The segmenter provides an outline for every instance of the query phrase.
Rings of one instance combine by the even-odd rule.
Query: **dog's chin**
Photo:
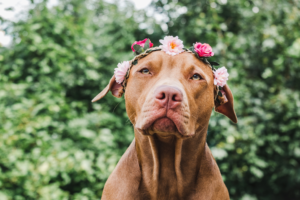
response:
[[[152,127],[153,132],[158,133],[156,134],[161,134],[165,135],[166,134],[170,134],[178,132],[177,128],[173,121],[170,119],[166,117],[156,120],[153,124]]]

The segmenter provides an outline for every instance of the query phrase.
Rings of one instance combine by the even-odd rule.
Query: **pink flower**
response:
[[[136,41],[132,44],[131,48],[134,53],[135,51],[133,47],[135,44],[140,45],[142,47],[144,47],[145,44],[148,39],[147,37],[146,39],[145,39],[141,41]],[[150,40],[149,42],[149,46],[150,48],[153,47],[153,42],[152,44]]]
[[[225,84],[226,85],[229,75],[226,68],[224,66],[218,69],[214,72],[214,85],[221,86],[222,88]]]
[[[123,62],[118,64],[118,67],[114,69],[114,73],[115,77],[117,83],[121,84],[123,82],[127,72],[130,66],[130,62],[129,61],[125,61]]]
[[[184,47],[183,43],[184,42],[179,39],[178,40],[178,36],[175,37],[171,36],[165,36],[163,40],[159,40],[159,41],[162,45],[159,46],[163,49],[161,50],[165,51],[168,54],[173,56],[178,54],[184,51],[183,48]]]
[[[195,42],[197,43],[194,45],[194,49],[198,54],[201,57],[210,57],[214,55],[214,52],[213,54],[212,49],[210,45],[205,43],[202,44],[200,43]]]

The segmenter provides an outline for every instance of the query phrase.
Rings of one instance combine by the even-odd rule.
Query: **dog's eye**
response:
[[[193,80],[201,80],[202,78],[199,74],[195,74],[190,78]]]
[[[143,74],[150,74],[150,71],[149,70],[145,68],[146,69],[142,69],[140,72]]]

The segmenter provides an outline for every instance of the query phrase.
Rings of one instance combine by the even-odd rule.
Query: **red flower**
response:
[[[214,54],[210,45],[205,43],[201,44],[202,43],[196,43],[194,46],[194,50],[197,52],[200,57],[210,57],[214,55]]]
[[[136,41],[132,44],[131,48],[134,53],[135,51],[133,47],[135,44],[140,45],[142,47],[144,47],[145,44],[148,39],[147,37],[146,39],[145,39],[141,41]],[[149,46],[150,48],[153,47],[153,42],[152,44],[149,38]]]

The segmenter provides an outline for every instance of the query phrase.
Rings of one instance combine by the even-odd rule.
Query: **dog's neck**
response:
[[[165,195],[160,193],[166,193],[170,197],[175,195],[181,199],[183,198],[185,188],[191,188],[195,185],[201,166],[206,149],[206,134],[208,125],[196,133],[194,137],[186,139],[179,139],[174,136],[166,137],[161,137],[156,134],[150,136],[146,136],[135,130],[136,148],[139,164],[142,172],[143,180],[141,187],[153,195],[158,195],[156,196],[151,196],[151,199],[157,199]]]

